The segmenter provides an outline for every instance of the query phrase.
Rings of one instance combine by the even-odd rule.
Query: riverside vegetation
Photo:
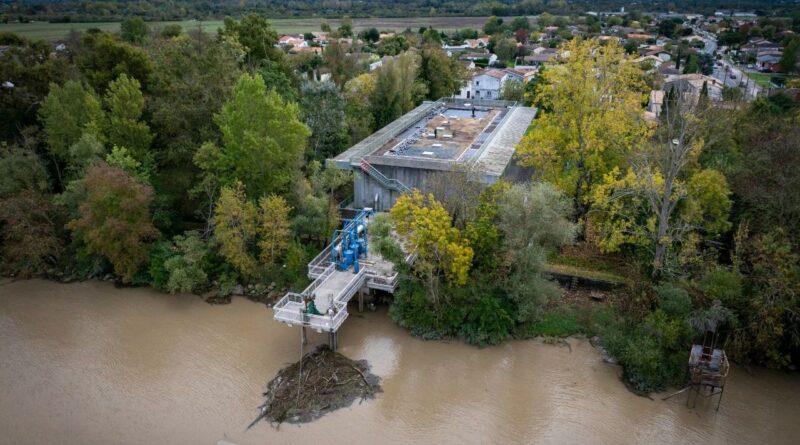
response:
[[[659,122],[649,124],[642,115],[648,78],[618,45],[591,40],[573,40],[565,44],[571,55],[517,93],[543,110],[518,149],[519,162],[537,171],[531,182],[481,188],[470,171],[442,175],[431,195],[409,192],[373,229],[380,251],[398,260],[399,249],[388,235],[392,230],[415,246],[419,259],[411,266],[399,264],[403,279],[390,311],[397,323],[426,338],[459,337],[473,344],[496,344],[512,336],[596,334],[624,367],[627,377],[639,391],[657,390],[680,381],[689,343],[709,320],[725,324],[729,355],[739,362],[793,369],[799,360],[800,198],[789,191],[798,189],[800,126],[797,106],[780,94],[745,104],[737,101],[686,103],[670,92]],[[53,51],[52,45],[3,34],[0,77],[10,80],[0,102],[4,120],[0,124],[0,223],[3,274],[23,277],[49,275],[85,278],[113,275],[119,282],[224,299],[240,284],[267,289],[304,286],[306,261],[325,244],[339,222],[338,203],[349,195],[350,177],[319,162],[372,133],[422,101],[455,93],[466,73],[438,47],[440,34],[407,32],[380,43],[329,44],[321,55],[289,55],[274,46],[278,37],[264,18],[250,14],[239,20],[227,19],[217,36],[174,29],[156,34],[132,25],[119,35],[96,31],[70,35],[64,51]],[[586,307],[569,303],[548,276],[549,266],[562,260],[585,267],[614,271],[629,278],[610,302]],[[372,73],[366,69],[369,53],[399,56]],[[323,66],[330,71],[333,83],[307,82]],[[353,35],[345,22],[336,35]]]

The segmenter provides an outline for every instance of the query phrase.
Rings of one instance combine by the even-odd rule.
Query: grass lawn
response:
[[[389,30],[402,31],[408,28],[416,31],[421,27],[431,26],[438,30],[451,31],[456,29],[469,28],[480,29],[488,17],[420,17],[416,18],[362,18],[352,19],[356,31],[374,27],[380,30]],[[104,31],[115,32],[119,31],[119,22],[69,23],[29,22],[31,23],[16,23],[0,24],[0,32],[12,32],[33,40],[55,40],[63,38],[72,30],[83,31],[92,28],[98,28]],[[269,19],[272,26],[281,34],[319,31],[321,22],[326,21],[335,29],[338,25],[338,20],[333,19],[329,20],[321,18],[293,18],[291,19]],[[205,21],[189,20],[175,22],[149,22],[150,29],[157,30],[162,28],[167,24],[177,23],[182,26],[185,30],[200,29],[206,32],[215,32],[222,24],[222,20]]]
[[[760,86],[767,88],[771,87],[770,86],[772,75],[768,73],[761,73],[747,72],[747,76],[757,83]]]

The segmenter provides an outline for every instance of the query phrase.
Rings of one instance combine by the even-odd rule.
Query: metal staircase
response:
[[[376,168],[367,161],[362,158],[360,164],[361,169],[380,183],[383,187],[396,190],[402,193],[410,191],[410,188],[398,180],[392,178],[388,178]]]

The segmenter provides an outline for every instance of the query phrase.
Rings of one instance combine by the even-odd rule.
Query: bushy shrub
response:
[[[209,266],[208,256],[209,250],[206,243],[197,232],[188,232],[184,235],[177,235],[174,240],[173,255],[164,261],[163,267],[169,275],[165,288],[171,293],[182,292],[194,292],[200,290],[208,284],[208,276],[206,272]]]
[[[725,306],[731,308],[736,308],[741,306],[745,303],[743,299],[742,277],[738,272],[730,271],[720,267],[716,267],[706,273],[700,283],[700,288],[706,295],[712,299],[718,300]]]
[[[289,245],[286,251],[284,267],[286,280],[293,289],[303,289],[308,283],[307,273],[308,273],[307,265],[311,257],[305,248],[299,242],[293,241]]]
[[[691,299],[686,289],[671,283],[664,283],[656,289],[659,302],[659,307],[668,315],[674,317],[684,317],[690,313],[692,309],[692,304]]]
[[[662,309],[658,309],[639,323],[631,323],[617,316],[611,315],[606,317],[599,323],[598,330],[604,346],[623,366],[626,378],[634,390],[640,392],[649,392],[663,390],[666,386],[681,383],[684,373],[690,339],[692,333],[684,319],[669,317]]]
[[[164,266],[165,261],[173,255],[172,244],[169,240],[161,240],[151,245],[150,256],[150,262],[148,267],[148,271],[150,278],[150,284],[157,289],[163,291],[167,291],[167,283],[169,279],[169,273]]]

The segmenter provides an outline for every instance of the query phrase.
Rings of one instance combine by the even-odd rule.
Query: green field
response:
[[[462,28],[471,28],[480,29],[488,17],[421,17],[419,18],[370,18],[354,19],[354,29],[359,30],[374,27],[380,30],[392,30],[401,31],[407,28],[415,30],[423,26],[432,26],[439,30],[449,31]],[[12,32],[33,40],[41,39],[50,40],[55,40],[63,38],[71,31],[84,31],[91,28],[98,28],[104,31],[115,32],[119,31],[119,22],[73,23],[60,23],[33,22],[29,23],[18,23],[0,24],[0,32]],[[307,18],[305,19],[270,19],[271,23],[279,33],[300,33],[320,30],[320,24],[326,19],[318,18]],[[222,20],[204,21],[187,20],[178,22],[149,22],[150,29],[158,30],[167,24],[176,23],[182,26],[184,30],[199,29],[208,32],[214,32],[222,25]],[[335,28],[338,24],[338,20],[327,20]]]

